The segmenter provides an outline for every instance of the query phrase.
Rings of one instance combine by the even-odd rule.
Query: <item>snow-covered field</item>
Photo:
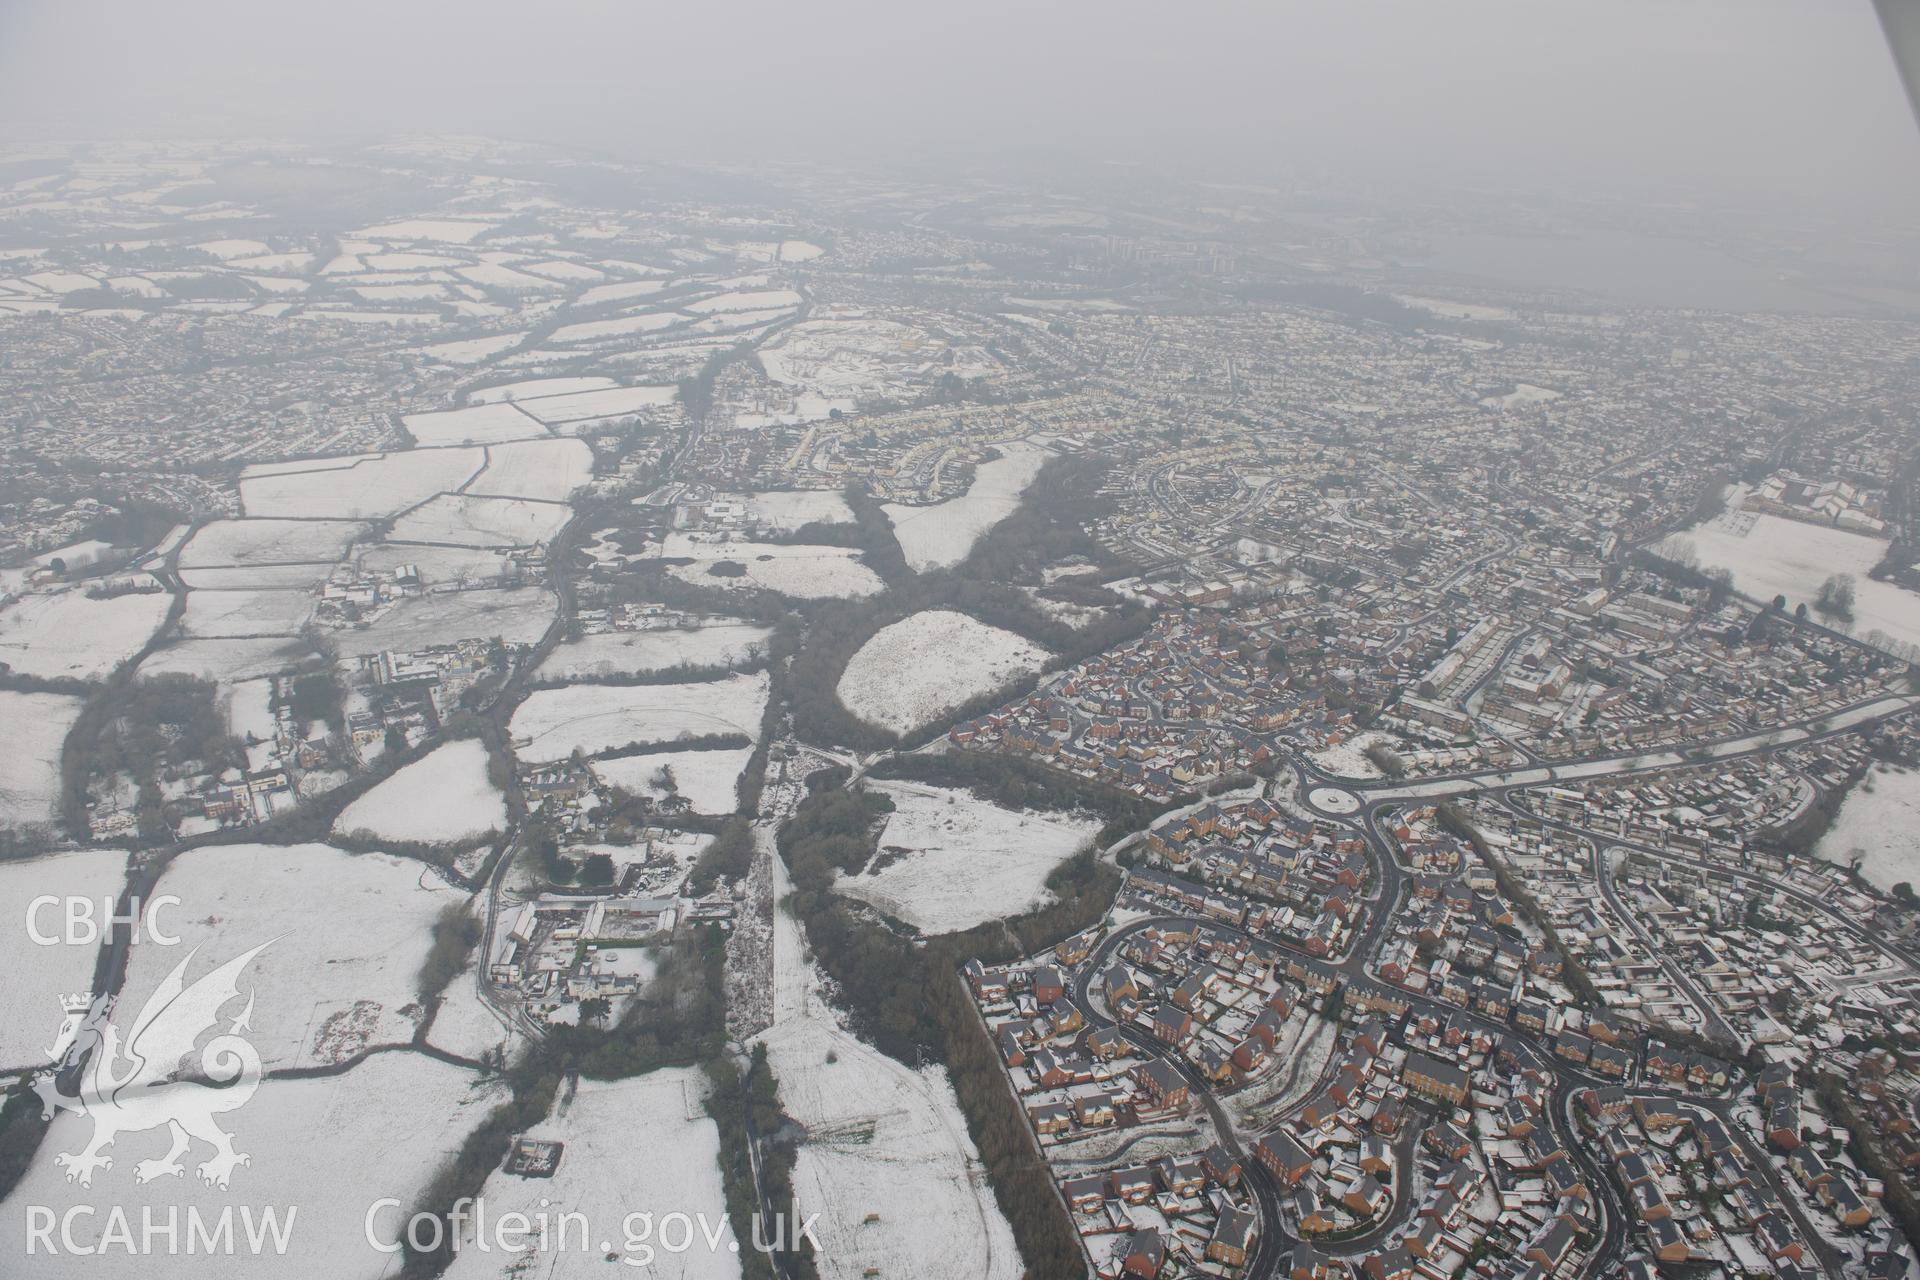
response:
[[[931,506],[884,505],[908,564],[917,572],[950,567],[964,560],[979,537],[1018,507],[1021,496],[1050,456],[1049,451],[1023,441],[995,445],[1000,457],[977,467],[975,477],[966,494]]]
[[[364,229],[355,234],[368,239],[390,241],[428,241],[456,244],[466,244],[493,227],[493,223],[455,219],[415,218]]]
[[[61,904],[44,906],[30,916],[33,901],[44,896],[90,901],[97,917],[102,899],[116,899],[125,882],[127,855],[119,850],[84,850],[0,863],[0,937],[5,939],[8,964],[7,982],[0,984],[0,1070],[44,1066],[49,1061],[43,1049],[52,1044],[64,1016],[59,998],[69,993],[87,992],[92,988],[98,943],[67,942]],[[34,938],[33,931],[57,941],[44,945]]]
[[[623,336],[660,330],[685,321],[685,317],[668,312],[638,314],[600,321],[585,322],[562,326],[551,335],[551,341],[560,344],[594,341],[602,338]]]
[[[770,380],[811,393],[821,406],[831,403],[850,404],[860,399],[893,396],[919,383],[943,346],[934,336],[913,326],[871,316],[854,309],[828,315],[830,308],[816,308],[811,317],[787,329],[760,350],[760,360]],[[824,406],[814,416],[825,417]]]
[[[1383,777],[1382,771],[1365,754],[1368,748],[1379,744],[1392,748],[1397,744],[1392,735],[1379,732],[1366,732],[1358,735],[1344,743],[1321,751],[1309,753],[1309,759],[1320,769],[1339,776],[1361,779],[1373,779]]]
[[[520,407],[544,423],[560,423],[584,419],[633,414],[671,404],[679,392],[675,386],[636,386],[586,390],[567,394],[518,400]]]
[[[871,786],[896,804],[879,839],[879,869],[838,879],[837,890],[862,900],[930,935],[963,930],[1041,905],[1048,897],[1045,882],[1048,873],[1097,834],[1099,821],[1075,815],[1014,811],[977,799],[970,793],[906,782],[880,782]]]
[[[691,584],[718,590],[764,589],[800,599],[855,598],[877,594],[885,589],[882,580],[858,558],[858,552],[848,548],[739,541],[722,543],[696,542],[678,533],[669,535],[659,553],[668,558],[693,557],[693,564],[671,566],[670,575]],[[744,567],[744,576],[717,576],[708,570],[724,561]]]
[[[752,754],[752,748],[657,753],[593,762],[592,771],[602,782],[637,795],[663,798],[669,794],[661,777],[663,768],[670,770],[676,792],[692,805],[692,813],[718,815],[735,812],[737,804],[737,783]]]
[[[444,905],[459,900],[455,892],[429,875],[421,864],[382,854],[351,855],[321,844],[282,846],[238,844],[191,849],[169,864],[154,892],[180,900],[160,921],[182,939],[178,946],[135,946],[116,1019],[131,1020],[162,979],[194,948],[201,949],[187,975],[188,981],[259,944],[271,941],[242,980],[257,991],[251,1038],[267,1068],[321,1065],[345,1060],[373,1045],[406,1043],[415,1029],[417,1012],[401,1012],[416,1003],[418,974],[431,945],[431,925]]]
[[[475,960],[451,982],[443,994],[428,1033],[427,1041],[436,1049],[478,1062],[494,1049],[516,1044],[518,1039],[483,1002],[477,990],[478,972]]]
[[[1703,569],[1723,566],[1733,573],[1736,589],[1763,602],[1785,594],[1789,608],[1814,601],[1824,580],[1835,574],[1851,574],[1855,580],[1854,633],[1879,631],[1899,641],[1920,645],[1920,595],[1889,583],[1873,581],[1867,575],[1885,553],[1887,543],[1864,535],[1763,513],[1729,512],[1702,526],[1674,535],[1660,545],[1668,554],[1690,545]]]
[[[514,347],[523,339],[523,334],[513,333],[430,345],[419,349],[421,355],[447,364],[466,365],[479,364]]]
[[[398,603],[367,626],[333,633],[331,638],[341,657],[357,657],[385,650],[407,651],[459,639],[497,636],[509,644],[533,644],[540,639],[556,614],[557,598],[544,587],[527,587],[449,591],[416,597]]]
[[[618,385],[613,379],[600,375],[542,378],[528,379],[476,389],[468,397],[471,402],[477,404],[524,400],[533,398],[569,395],[578,392],[611,388]]]
[[[774,1024],[762,1037],[780,1084],[783,1107],[808,1129],[808,1141],[800,1147],[794,1177],[795,1207],[803,1216],[817,1214],[818,1269],[829,1280],[852,1280],[870,1274],[911,1276],[919,1280],[1016,1280],[1023,1268],[1009,1225],[1001,1214],[945,1071],[935,1065],[915,1071],[872,1048],[845,1028],[819,992],[817,975],[805,955],[799,925],[786,910],[777,908],[774,931]],[[774,897],[781,902],[792,889],[783,864],[774,858]]]
[[[784,309],[798,306],[802,299],[798,293],[790,290],[762,290],[721,294],[687,304],[684,308],[687,312],[699,314]]]
[[[1483,398],[1480,403],[1487,406],[1503,408],[1547,403],[1560,398],[1563,393],[1553,389],[1522,382],[1515,385],[1513,390],[1498,396]]]
[[[757,741],[769,686],[765,671],[712,681],[642,686],[579,685],[533,691],[516,709],[508,727],[520,759],[533,762],[563,759],[577,749],[588,755],[628,745],[675,741],[681,737],[739,733]]]
[[[80,698],[57,694],[0,691],[0,725],[6,726],[6,751],[0,751],[0,827],[15,827],[49,822],[55,817],[60,791],[60,765],[63,744],[83,705]]]
[[[268,679],[252,679],[225,686],[222,698],[230,732],[243,740],[263,742],[274,738],[276,723],[271,707],[272,681]]]
[[[456,491],[466,484],[484,464],[484,451],[475,447],[401,451],[345,467],[267,475],[240,480],[241,497],[250,516],[351,519],[379,519],[391,517],[439,493]]]
[[[576,301],[577,306],[588,307],[645,296],[659,291],[665,287],[665,282],[658,279],[600,285],[586,290]]]
[[[1820,857],[1846,866],[1859,862],[1863,878],[1884,891],[1903,881],[1920,889],[1920,771],[1877,764],[1843,801],[1834,821],[1815,850]]]
[[[561,502],[591,479],[593,464],[592,449],[579,439],[525,441],[489,446],[487,466],[466,490],[469,494],[513,497]]]
[[[339,566],[331,562],[309,562],[305,563],[197,568],[186,568],[179,571],[180,581],[190,589],[222,591],[226,590],[287,588],[311,591],[319,587]]]
[[[453,409],[403,415],[401,421],[408,433],[423,447],[451,445],[486,444],[515,440],[545,437],[547,433],[543,425],[510,402],[479,404]]]
[[[633,1079],[610,1081],[582,1080],[568,1106],[526,1132],[529,1137],[563,1142],[561,1163],[552,1179],[526,1179],[495,1171],[479,1193],[491,1216],[517,1211],[537,1220],[546,1205],[583,1215],[592,1228],[591,1248],[582,1248],[576,1236],[563,1250],[556,1239],[548,1249],[511,1254],[463,1247],[446,1273],[448,1280],[573,1280],[625,1271],[659,1280],[735,1280],[742,1270],[727,1218],[718,1164],[719,1133],[702,1108],[706,1085],[700,1070],[662,1069]],[[696,1225],[690,1250],[671,1253],[654,1237],[650,1264],[637,1244],[629,1250],[620,1225],[633,1213],[651,1213],[656,1233],[666,1216],[680,1213],[709,1225],[711,1242]],[[632,1267],[610,1267],[598,1246],[605,1239]],[[666,1237],[677,1246],[681,1229],[676,1221]]]
[[[686,630],[659,630],[594,634],[559,643],[538,671],[544,679],[590,679],[656,671],[678,666],[710,667],[743,663],[755,652],[764,653],[771,629],[741,622]]]
[[[571,510],[563,503],[441,494],[395,520],[391,535],[394,540],[476,547],[530,546],[548,541],[565,525]]]
[[[411,1051],[376,1055],[337,1076],[262,1081],[252,1099],[215,1119],[250,1162],[232,1171],[230,1189],[211,1187],[198,1177],[198,1165],[213,1153],[208,1143],[194,1142],[179,1175],[139,1184],[135,1166],[142,1160],[160,1161],[169,1146],[165,1128],[123,1133],[110,1150],[115,1165],[95,1175],[90,1189],[67,1181],[54,1156],[84,1149],[93,1126],[85,1113],[63,1112],[54,1121],[25,1177],[0,1212],[0,1257],[26,1257],[27,1206],[46,1206],[57,1218],[81,1207],[72,1218],[77,1246],[99,1246],[109,1223],[109,1207],[123,1210],[138,1242],[144,1206],[164,1225],[171,1207],[178,1207],[179,1247],[170,1253],[163,1238],[131,1267],[110,1260],[130,1256],[108,1241],[102,1255],[40,1247],[30,1273],[36,1280],[97,1279],[118,1270],[156,1280],[371,1280],[396,1273],[396,1257],[368,1245],[364,1220],[377,1201],[395,1199],[409,1209],[388,1211],[378,1224],[382,1241],[392,1241],[399,1217],[416,1205],[428,1184],[505,1092],[498,1084],[481,1083],[471,1071]],[[231,1256],[187,1250],[188,1211],[192,1210],[212,1227],[229,1210],[238,1246]],[[241,1212],[258,1215],[270,1205],[291,1225],[284,1254],[267,1243],[256,1254],[248,1250]]]
[[[358,552],[358,561],[367,571],[392,572],[402,565],[412,565],[430,589],[452,584],[473,585],[499,585],[508,568],[508,562],[499,551],[481,548],[430,547],[416,544],[376,543]]]
[[[143,677],[171,674],[184,674],[220,682],[249,679],[285,670],[312,654],[302,641],[283,638],[193,640],[172,643],[157,651],[139,665],[138,672]]]
[[[350,543],[365,532],[365,525],[355,522],[256,518],[213,522],[200,529],[182,549],[179,560],[181,567],[278,564],[340,561]],[[302,481],[319,472],[307,472],[298,478]],[[243,491],[250,482],[242,480]]]
[[[181,634],[199,638],[266,636],[290,636],[297,632],[312,613],[313,597],[305,590],[269,589],[259,590],[190,591],[180,626]]]
[[[102,677],[141,649],[167,615],[173,598],[165,592],[132,593],[101,600],[91,599],[78,590],[30,595],[0,610],[0,661],[17,673],[46,679],[67,678],[90,680]]]
[[[869,723],[901,734],[928,724],[946,712],[1041,668],[1050,652],[1015,634],[947,609],[918,612],[877,632],[851,657],[836,690],[847,710]]]
[[[752,520],[783,532],[790,532],[810,523],[841,523],[854,521],[853,513],[840,492],[828,490],[800,490],[796,491],[769,491],[748,496],[743,502]]]
[[[1435,315],[1451,318],[1477,320],[1511,319],[1513,313],[1506,308],[1458,302],[1452,300],[1404,294],[1394,294],[1395,298],[1405,305],[1427,311]]]
[[[450,843],[504,829],[506,818],[505,798],[489,779],[486,747],[478,738],[451,741],[401,769],[345,807],[334,824],[336,834],[367,834],[371,839],[401,842]]]

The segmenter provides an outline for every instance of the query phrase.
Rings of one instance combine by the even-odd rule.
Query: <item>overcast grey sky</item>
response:
[[[900,155],[973,164],[1029,148],[1153,164],[1204,161],[1220,176],[1335,165],[1359,177],[1594,188],[1757,202],[1783,196],[1894,217],[1920,210],[1920,140],[1867,0],[1244,0],[951,0],[696,0],[0,0],[0,130],[13,138],[285,133],[318,136],[417,131],[487,133],[677,159],[864,159]]]

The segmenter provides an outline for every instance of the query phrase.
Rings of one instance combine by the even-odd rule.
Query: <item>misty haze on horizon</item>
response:
[[[1691,3],[1544,4],[1494,0],[1433,4],[1111,5],[616,4],[562,0],[535,10],[494,0],[388,6],[357,0],[315,7],[201,0],[155,5],[12,0],[0,8],[0,136],[8,140],[271,136],[327,141],[403,133],[477,134],[594,150],[624,159],[748,165],[785,161],[914,166],[951,175],[1121,164],[1222,182],[1316,183],[1389,201],[1471,192],[1683,204],[1839,218],[1860,229],[1909,225],[1920,212],[1920,138],[1869,0],[1701,0]]]

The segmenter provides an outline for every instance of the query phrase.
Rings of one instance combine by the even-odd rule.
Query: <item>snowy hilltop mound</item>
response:
[[[1012,633],[948,609],[919,612],[880,630],[853,655],[837,687],[838,698],[850,712],[872,725],[903,733],[919,728],[975,698],[1038,670],[1050,655],[1049,651]]]

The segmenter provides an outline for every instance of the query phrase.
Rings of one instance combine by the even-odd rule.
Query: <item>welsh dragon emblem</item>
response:
[[[187,985],[185,974],[198,949],[188,954],[147,998],[124,1041],[112,1018],[112,997],[63,996],[64,1019],[58,1038],[45,1052],[52,1063],[34,1082],[47,1119],[62,1109],[77,1112],[94,1121],[91,1139],[80,1152],[62,1152],[54,1158],[70,1182],[90,1187],[95,1172],[114,1165],[105,1151],[120,1135],[167,1127],[172,1144],[163,1158],[139,1160],[134,1169],[139,1183],[185,1173],[181,1161],[196,1140],[212,1145],[213,1155],[197,1167],[198,1176],[211,1186],[227,1189],[233,1170],[251,1159],[235,1150],[231,1137],[214,1118],[244,1105],[255,1093],[262,1070],[258,1053],[241,1032],[248,1030],[255,1000],[249,987],[245,1008],[220,1032],[221,1009],[239,996],[238,976],[271,942],[260,944]],[[216,1032],[196,1053],[197,1044],[208,1031]],[[78,1083],[76,1092],[67,1092],[62,1079]]]

